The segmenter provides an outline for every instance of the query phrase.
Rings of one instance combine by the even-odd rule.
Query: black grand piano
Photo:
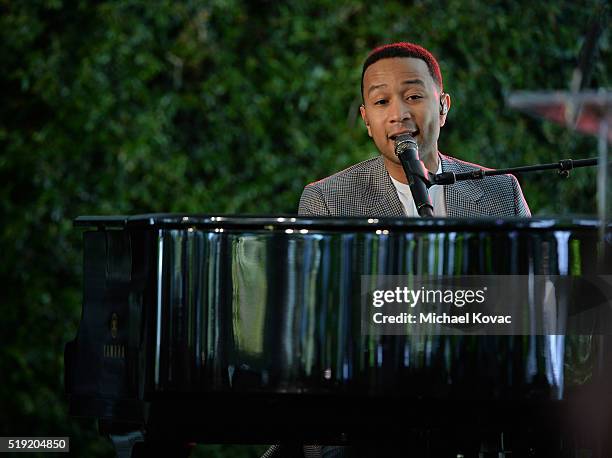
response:
[[[407,456],[612,457],[612,352],[606,328],[583,334],[483,335],[449,335],[439,332],[392,335],[363,334],[359,308],[362,276],[382,275],[419,276],[501,275],[577,277],[612,273],[596,219],[430,219],[247,217],[156,214],[152,215],[76,218],[76,226],[83,229],[83,310],[77,336],[65,349],[66,386],[72,415],[98,418],[101,433],[111,436],[119,456],[157,456],[161,450],[174,457],[192,442],[276,443],[279,456],[300,456],[304,444],[350,444],[354,450],[383,450],[387,445],[403,446]],[[559,287],[555,294],[560,302],[577,301],[575,293]],[[610,307],[608,291],[601,291],[604,309]],[[560,309],[566,314],[576,304]]]

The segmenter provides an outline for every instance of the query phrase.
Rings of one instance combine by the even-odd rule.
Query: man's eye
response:
[[[387,102],[387,100],[383,99],[379,99],[374,102],[374,105],[385,105]]]
[[[413,94],[413,95],[406,96],[407,100],[414,100],[421,99],[422,97],[422,96],[417,94]]]

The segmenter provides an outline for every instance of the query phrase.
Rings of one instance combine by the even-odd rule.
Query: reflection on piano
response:
[[[417,335],[394,336],[364,335],[360,332],[360,284],[362,275],[584,275],[597,272],[598,224],[592,220],[484,219],[475,220],[254,217],[144,215],[132,217],[79,217],[75,223],[84,230],[83,312],[76,339],[65,346],[66,385],[72,415],[98,418],[101,432],[110,435],[120,456],[136,456],[152,450],[188,454],[188,442],[280,443],[284,450],[298,450],[302,444],[351,444],[355,446],[399,442],[409,445],[415,456],[506,456],[575,456],[576,451],[589,450],[592,456],[612,456],[609,433],[612,429],[611,349],[608,335],[479,336]]]

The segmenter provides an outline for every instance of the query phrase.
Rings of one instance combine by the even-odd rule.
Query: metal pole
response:
[[[605,113],[600,119],[598,137],[598,145],[599,165],[597,179],[598,209],[598,218],[600,223],[599,234],[599,240],[601,244],[601,249],[599,253],[599,258],[600,267],[603,269],[606,255],[605,245],[606,241],[606,236],[609,220],[608,207],[609,203],[608,176],[608,153],[607,149],[608,137],[608,133],[607,106],[604,106]]]

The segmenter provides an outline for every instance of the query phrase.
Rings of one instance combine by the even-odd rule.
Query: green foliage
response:
[[[71,227],[71,219],[82,214],[131,214],[151,212],[226,213],[294,213],[303,185],[376,154],[358,115],[360,66],[369,49],[384,42],[403,40],[417,41],[432,50],[441,61],[446,90],[454,98],[447,125],[441,133],[440,150],[464,159],[498,167],[595,156],[595,140],[508,109],[503,100],[513,90],[566,89],[596,1],[444,1],[386,2],[306,0],[287,2],[222,0],[172,2],[55,0],[20,2],[0,1],[0,173],[2,313],[0,359],[0,435],[71,435],[78,456],[110,456],[110,447],[99,438],[93,424],[68,418],[63,393],[63,344],[74,337],[80,314],[80,233]],[[521,180],[534,214],[595,213],[594,171],[574,171],[571,181],[558,181],[553,174],[528,175]],[[609,40],[604,36],[592,86],[609,86]],[[206,448],[200,454],[252,456],[253,449]]]

